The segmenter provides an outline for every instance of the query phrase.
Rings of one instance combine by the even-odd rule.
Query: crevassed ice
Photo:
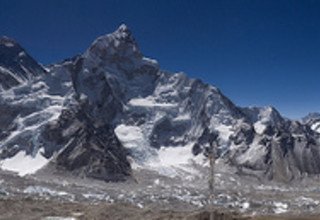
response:
[[[198,172],[194,169],[191,168],[193,164],[205,164],[205,159],[203,153],[195,157],[192,153],[192,147],[195,143],[190,143],[185,146],[163,147],[159,148],[158,154],[156,158],[152,158],[146,162],[146,168],[157,171],[161,174],[171,176],[173,177],[179,175],[180,172],[183,172],[191,174],[195,174]]]

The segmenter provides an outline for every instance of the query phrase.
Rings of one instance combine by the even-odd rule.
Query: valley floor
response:
[[[179,220],[208,220],[209,213],[206,208],[208,203],[208,193],[206,171],[199,171],[196,176],[190,176],[183,174],[183,178],[165,176],[151,170],[134,170],[134,179],[118,183],[110,183],[89,179],[77,177],[53,170],[47,169],[30,176],[20,177],[12,173],[0,170],[0,219],[17,220],[102,220]],[[215,207],[219,214],[223,213],[224,218],[214,218],[218,220],[311,220],[320,219],[320,196],[319,179],[305,180],[287,185],[280,185],[269,182],[264,183],[257,180],[236,175],[223,171],[215,175],[215,196],[214,201]]]
[[[84,203],[61,202],[49,200],[43,200],[23,199],[19,200],[13,199],[0,199],[0,219],[13,220],[21,219],[26,220],[143,220],[209,220],[210,213],[203,209],[192,211],[161,210],[135,207],[128,204],[109,204],[100,202],[95,204]],[[320,216],[301,217],[301,216],[292,217],[288,216],[276,217],[271,216],[259,217],[242,217],[236,214],[220,213],[214,212],[215,220],[315,220],[320,218]]]

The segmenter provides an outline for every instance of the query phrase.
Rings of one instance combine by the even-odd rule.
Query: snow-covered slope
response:
[[[115,32],[98,38],[83,54],[61,63],[48,66],[48,73],[28,83],[1,92],[1,111],[9,112],[5,108],[12,109],[6,116],[0,118],[6,124],[1,129],[1,158],[7,162],[8,158],[24,155],[19,152],[23,149],[28,155],[37,156],[39,151],[49,162],[49,166],[68,171],[81,176],[87,176],[107,180],[122,180],[131,174],[129,160],[133,168],[147,168],[170,174],[195,171],[191,168],[193,164],[205,165],[207,148],[217,136],[218,145],[216,150],[219,163],[237,168],[239,174],[255,174],[273,179],[288,180],[304,174],[320,174],[320,155],[318,134],[312,131],[309,125],[304,123],[285,119],[273,107],[263,107],[239,108],[223,95],[220,90],[197,79],[191,79],[182,73],[171,73],[161,70],[157,61],[143,56],[130,30],[123,24]]]
[[[35,167],[31,168],[32,163],[32,158],[41,159],[41,164],[45,166],[45,162],[52,156],[53,152],[59,150],[54,146],[48,144],[44,138],[44,131],[47,125],[58,119],[64,107],[65,101],[72,89],[71,83],[66,82],[64,76],[65,72],[56,70],[53,74],[52,72],[28,79],[21,84],[6,90],[0,91],[0,149],[1,147],[0,157],[4,160],[1,168],[14,170],[21,174],[27,174],[26,166],[20,165],[27,163],[22,160],[28,160],[29,170],[31,172],[35,171]],[[23,170],[18,170],[19,167]],[[18,164],[20,160],[21,164]],[[36,167],[41,168],[41,166]]]
[[[312,129],[317,132],[320,133],[320,121],[316,122],[311,126],[311,130]]]

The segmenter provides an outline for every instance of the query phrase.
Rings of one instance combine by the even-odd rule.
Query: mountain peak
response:
[[[1,88],[6,90],[18,85],[25,81],[31,80],[36,76],[43,74],[45,71],[42,66],[38,63],[26,52],[24,48],[21,47],[19,43],[8,37],[4,36],[0,38],[0,88]]]
[[[117,31],[120,32],[128,33],[128,32],[132,33],[131,32],[127,25],[126,24],[122,24],[118,27]]]
[[[107,60],[114,59],[115,55],[117,58],[122,57],[138,59],[142,59],[143,55],[142,55],[136,42],[130,30],[127,25],[121,24],[113,33],[104,35],[96,39],[89,48],[85,56],[90,57],[94,60],[98,59]]]
[[[135,41],[131,31],[126,24],[121,24],[116,31],[111,34],[116,37],[119,40],[123,40],[127,42],[135,43]]]
[[[18,43],[14,40],[13,39],[6,36],[2,36],[1,38],[0,36],[0,46],[3,46],[9,48],[14,47],[18,45]]]
[[[303,121],[301,122],[307,123],[311,121],[318,120],[320,119],[320,113],[316,112],[311,112],[313,113],[310,113],[301,119]]]

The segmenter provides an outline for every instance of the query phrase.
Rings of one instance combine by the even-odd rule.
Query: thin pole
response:
[[[215,178],[214,180],[215,166],[215,162],[214,141],[211,145],[211,149],[209,149],[210,151],[208,156],[209,156],[210,167],[210,171],[209,188],[210,194],[209,199],[211,212],[210,213],[210,220],[214,220],[214,186]]]

